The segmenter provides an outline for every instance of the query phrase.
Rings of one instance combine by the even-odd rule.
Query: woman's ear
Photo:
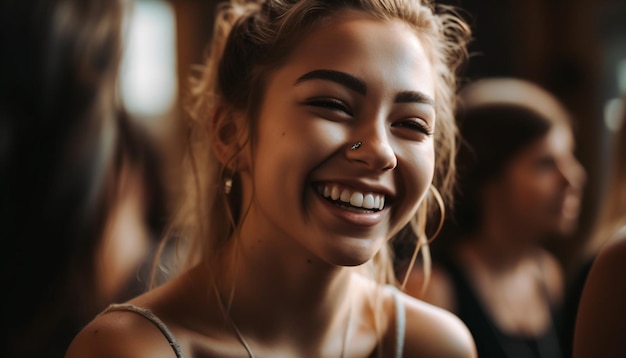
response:
[[[248,143],[248,127],[245,119],[245,115],[240,111],[235,110],[224,104],[218,104],[215,108],[211,121],[211,130],[213,134],[213,139],[212,148],[217,158],[224,166],[233,171],[240,171],[248,167],[248,161],[245,149]]]

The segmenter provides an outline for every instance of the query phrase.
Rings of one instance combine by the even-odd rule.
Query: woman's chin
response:
[[[331,264],[337,266],[341,266],[350,267],[359,266],[373,259],[379,249],[372,247],[362,247],[364,245],[357,245],[361,247],[352,248],[339,248],[329,255],[329,259],[326,261]]]

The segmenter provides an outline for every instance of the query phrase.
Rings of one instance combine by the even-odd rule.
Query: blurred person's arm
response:
[[[626,352],[626,230],[621,230],[619,235],[599,253],[592,267],[584,287],[578,311],[574,337],[573,358],[593,357],[614,357],[623,356]]]

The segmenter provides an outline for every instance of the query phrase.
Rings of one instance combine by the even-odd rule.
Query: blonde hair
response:
[[[256,118],[262,102],[266,81],[269,75],[283,64],[299,40],[323,20],[331,17],[338,12],[351,9],[365,12],[383,21],[398,19],[409,24],[424,44],[436,74],[436,103],[437,131],[435,135],[436,157],[436,169],[433,184],[439,188],[444,198],[449,198],[455,173],[454,166],[456,127],[453,117],[457,85],[456,72],[467,56],[466,46],[470,32],[468,26],[451,8],[437,7],[429,1],[409,0],[314,0],[292,1],[283,0],[253,1],[234,0],[219,5],[209,56],[198,77],[192,79],[191,93],[188,109],[191,118],[188,145],[189,160],[185,175],[188,180],[183,206],[172,224],[177,231],[176,235],[187,239],[185,268],[200,261],[215,262],[228,240],[236,231],[236,224],[245,210],[240,207],[240,192],[236,173],[232,173],[234,183],[230,195],[224,194],[224,182],[229,169],[218,161],[212,150],[212,144],[220,129],[210,130],[211,117],[219,105],[245,112],[247,119],[249,136],[244,138],[254,145]],[[371,271],[379,282],[395,283],[390,249],[385,246],[370,263]],[[424,230],[430,199],[426,197],[415,218],[407,227],[419,240],[418,246],[428,244]]]

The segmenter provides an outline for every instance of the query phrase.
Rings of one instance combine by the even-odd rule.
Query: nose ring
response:
[[[356,150],[362,146],[362,142],[359,141],[357,142],[350,147],[350,150]]]

